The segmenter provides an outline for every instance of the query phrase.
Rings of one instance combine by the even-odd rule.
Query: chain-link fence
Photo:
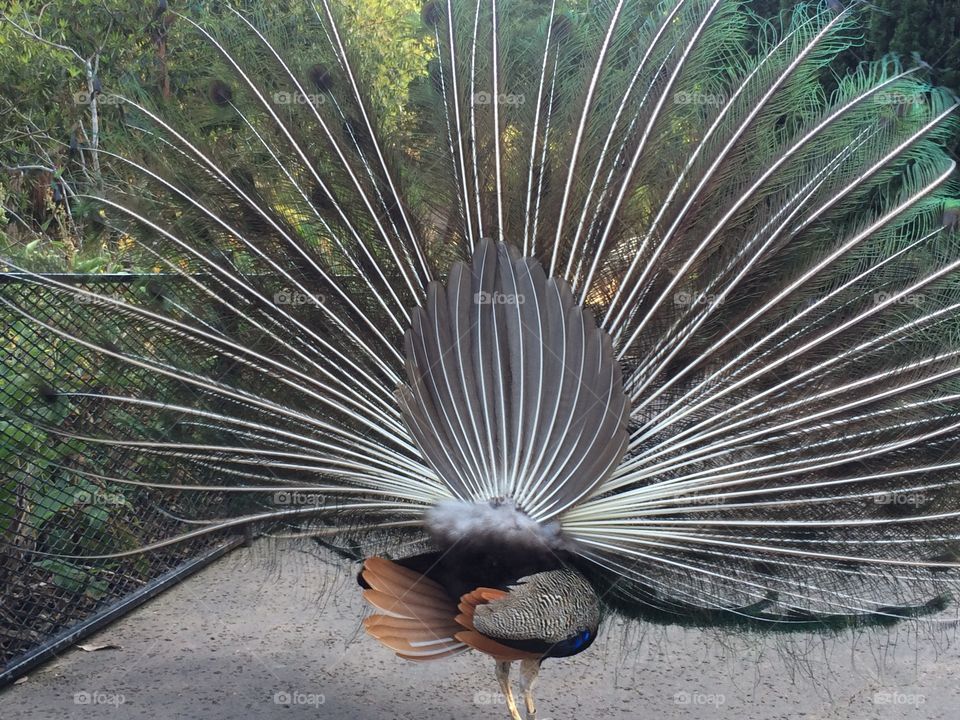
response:
[[[82,343],[51,330],[53,326],[88,330],[104,322],[102,309],[49,287],[28,276],[0,273],[0,277],[0,463],[0,687],[113,618],[240,542],[237,538],[205,538],[150,553],[112,560],[90,560],[91,556],[132,548],[168,534],[183,522],[215,515],[216,495],[173,494],[109,481],[111,477],[129,476],[132,469],[146,477],[151,471],[150,460],[122,446],[101,446],[82,434],[95,430],[105,394],[144,381],[133,366],[101,364]],[[61,283],[136,302],[151,279],[133,274],[48,276]],[[136,325],[127,325],[124,334],[138,333]],[[133,338],[149,344],[150,337]]]

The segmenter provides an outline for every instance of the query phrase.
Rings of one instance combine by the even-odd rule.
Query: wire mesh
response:
[[[183,529],[183,524],[216,515],[223,500],[215,493],[200,494],[163,492],[110,481],[121,476],[163,477],[162,461],[124,447],[104,446],[88,441],[86,433],[101,426],[108,434],[118,419],[107,414],[102,396],[122,392],[135,395],[137,387],[154,380],[130,365],[110,362],[77,340],[107,322],[101,306],[36,281],[36,277],[0,273],[0,601],[0,670],[105,607],[138,591],[151,581],[203,554],[224,538],[207,537],[130,558],[94,560],[92,556],[135,548]],[[136,304],[143,303],[156,276],[125,275],[60,275],[44,277]],[[130,323],[122,328],[127,341],[147,347],[154,342],[149,330]],[[51,331],[52,327],[77,329],[75,338]],[[177,482],[203,484],[203,477],[179,477]]]

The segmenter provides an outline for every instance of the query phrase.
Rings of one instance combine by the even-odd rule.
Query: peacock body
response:
[[[957,100],[893,58],[840,77],[829,72],[834,57],[855,42],[858,7],[799,5],[781,28],[760,22],[734,0],[607,3],[431,0],[405,42],[422,43],[423,60],[398,105],[377,94],[383,67],[363,49],[349,3],[324,0],[308,12],[266,22],[262,9],[221,9],[201,19],[178,14],[169,31],[204,40],[210,71],[192,96],[203,116],[140,88],[116,88],[113,106],[124,110],[97,155],[103,175],[94,187],[63,186],[76,205],[96,203],[105,232],[130,237],[158,272],[137,301],[79,289],[8,257],[4,264],[51,291],[61,307],[102,316],[94,330],[2,297],[17,318],[83,352],[91,367],[126,368],[125,382],[96,393],[75,391],[67,368],[53,368],[54,400],[73,409],[46,429],[82,447],[99,469],[75,469],[91,481],[130,489],[142,505],[173,508],[182,492],[219,497],[224,512],[98,556],[111,561],[243,525],[314,536],[363,559],[357,581],[376,612],[364,621],[367,632],[405,659],[435,661],[473,649],[493,656],[512,717],[519,718],[508,675],[518,660],[528,719],[534,717],[533,686],[542,659],[586,651],[608,612],[646,621],[808,631],[922,617],[947,604],[960,560],[959,268],[954,163],[941,146],[953,128]],[[276,502],[291,493],[322,499],[295,507]]]

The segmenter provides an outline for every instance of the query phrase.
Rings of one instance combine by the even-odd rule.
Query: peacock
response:
[[[489,655],[512,720],[536,718],[535,685],[543,661],[587,652],[607,617],[757,632],[817,632],[902,621],[940,623],[960,569],[960,207],[949,143],[959,100],[928,82],[926,65],[891,57],[841,72],[834,61],[857,46],[864,3],[802,3],[772,22],[737,0],[429,0],[400,34],[373,42],[349,0],[321,0],[314,5],[213,4],[203,12],[157,8],[173,73],[162,91],[121,79],[95,87],[104,129],[100,144],[65,147],[55,182],[72,217],[87,218],[105,243],[123,243],[152,274],[129,295],[99,292],[46,273],[8,251],[2,265],[48,293],[43,307],[0,295],[9,316],[80,354],[77,368],[52,359],[31,404],[8,410],[79,449],[70,473],[103,487],[122,488],[137,513],[160,508],[169,520],[163,533],[80,554],[68,544],[37,549],[38,554],[112,563],[242,527],[323,542],[352,564],[371,613],[363,622],[366,633],[404,660],[433,663],[471,650]],[[191,76],[176,76],[176,49],[187,44],[207,60]],[[215,513],[188,516],[184,496],[212,498]],[[400,70],[383,60],[392,48],[404,48]],[[113,379],[92,387],[79,381],[95,371]]]

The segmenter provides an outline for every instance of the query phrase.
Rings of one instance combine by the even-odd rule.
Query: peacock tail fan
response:
[[[408,555],[487,544],[500,552],[554,556],[586,577],[607,611],[651,621],[778,630],[830,628],[929,615],[946,606],[960,566],[960,273],[955,164],[942,147],[955,128],[956,98],[926,82],[923,68],[891,58],[838,76],[831,61],[858,41],[858,6],[799,4],[781,26],[764,23],[734,0],[606,3],[430,1],[385,48],[365,43],[355,4],[331,0],[283,14],[252,3],[171,17],[169,44],[191,47],[203,61],[171,98],[134,83],[104,89],[104,129],[99,148],[63,165],[63,184],[71,204],[152,273],[102,292],[38,270],[9,249],[4,268],[43,290],[41,303],[0,288],[0,303],[21,337],[41,337],[50,349],[41,377],[22,377],[25,392],[3,410],[6,422],[69,447],[50,469],[83,486],[123,492],[129,518],[117,546],[79,550],[67,531],[36,547],[36,555],[113,563],[248,525],[274,534],[315,536],[353,558]]]

